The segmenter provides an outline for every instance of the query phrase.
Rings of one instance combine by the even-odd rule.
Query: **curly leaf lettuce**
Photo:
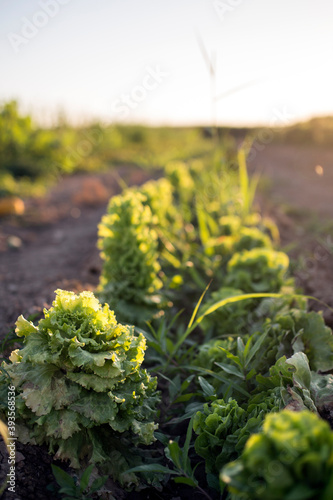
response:
[[[104,262],[100,280],[99,293],[100,298],[112,307],[121,321],[133,324],[143,323],[155,314],[157,306],[161,300],[157,292],[163,286],[158,274],[161,268],[158,259],[158,236],[154,228],[155,222],[151,209],[147,204],[147,197],[141,193],[128,190],[122,195],[113,197],[110,201],[107,212],[103,217],[99,226],[99,235],[98,246],[101,251],[101,256]]]
[[[21,316],[16,323],[16,334],[24,338],[24,348],[12,352],[9,364],[3,363],[4,372],[9,376],[17,392],[16,401],[19,435],[25,442],[46,443],[59,459],[70,459],[73,466],[79,466],[80,460],[86,457],[92,462],[107,461],[112,448],[108,443],[122,440],[124,436],[133,444],[150,444],[154,439],[156,408],[159,398],[156,388],[156,379],[151,377],[141,366],[146,348],[146,341],[142,334],[134,335],[134,328],[117,323],[115,315],[108,305],[102,306],[91,292],[84,292],[78,295],[58,289],[52,307],[44,311],[44,318],[35,326]],[[6,375],[2,375],[0,385],[6,383]]]
[[[270,414],[266,416],[262,432],[251,436],[248,440],[240,458],[224,467],[221,474],[221,480],[227,484],[233,500],[241,498],[245,500],[280,500],[284,499],[297,500],[303,499],[312,500],[330,500],[332,496],[333,472],[333,433],[330,429],[328,424],[309,411],[295,412],[285,410],[279,413]]]

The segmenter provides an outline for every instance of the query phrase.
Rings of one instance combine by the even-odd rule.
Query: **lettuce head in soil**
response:
[[[96,464],[106,462],[113,456],[113,462],[117,461],[116,453],[121,454],[121,446],[128,448],[138,444],[149,444],[154,441],[156,407],[159,401],[159,395],[156,391],[157,381],[141,368],[146,347],[145,338],[140,334],[135,336],[133,327],[118,324],[114,313],[107,305],[102,306],[91,292],[84,292],[78,295],[67,291],[57,290],[53,306],[48,310],[44,310],[44,318],[40,320],[37,326],[20,316],[16,324],[16,334],[24,339],[24,348],[12,352],[9,363],[3,363],[0,378],[0,404],[5,412],[4,402],[9,383],[16,387],[17,432],[19,441],[35,444],[47,444],[51,453],[56,453],[56,458],[70,460],[72,466],[79,467],[80,461],[84,459]]]
[[[221,480],[228,484],[232,500],[331,500],[333,488],[333,434],[328,423],[309,411],[296,412],[285,410],[281,412],[268,414],[265,419],[262,432],[251,435],[240,458],[224,467],[221,474]]]

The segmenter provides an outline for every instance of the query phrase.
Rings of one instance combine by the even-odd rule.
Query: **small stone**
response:
[[[21,248],[22,244],[22,239],[16,236],[12,235],[7,237],[7,243],[8,247],[13,249],[17,249]]]

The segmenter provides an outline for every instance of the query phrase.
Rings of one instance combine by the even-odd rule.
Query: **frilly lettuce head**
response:
[[[99,226],[99,238],[98,245],[101,250],[101,256],[104,261],[99,288],[99,296],[103,302],[107,302],[116,313],[119,320],[133,324],[142,324],[156,313],[156,305],[160,302],[160,298],[157,294],[158,290],[162,287],[162,283],[158,276],[160,265],[158,261],[158,237],[154,227],[156,222],[150,208],[147,204],[147,197],[142,193],[128,190],[124,194],[113,197],[110,201],[107,212],[103,217]]]
[[[260,431],[264,417],[267,412],[280,410],[272,397],[269,400],[269,405],[263,403],[253,404],[248,409],[244,409],[239,406],[236,400],[230,398],[227,403],[222,399],[216,400],[210,404],[205,404],[202,412],[197,412],[194,419],[193,428],[195,432],[198,436],[195,442],[195,449],[198,455],[205,459],[206,471],[209,473],[218,474],[223,465],[239,456],[242,451],[247,440],[250,434]]]
[[[332,499],[333,483],[333,434],[328,423],[309,411],[295,412],[285,410],[279,413],[271,414],[266,416],[262,432],[251,436],[248,440],[240,458],[224,467],[221,474],[221,480],[228,484],[232,500],[286,500],[328,500]]]
[[[235,253],[229,262],[227,267],[228,273],[226,280],[226,284],[233,287],[242,289],[245,293],[258,292],[278,292],[285,281],[285,275],[288,269],[289,263],[289,257],[284,253],[262,248],[255,248],[251,250],[245,250],[239,253]]]
[[[37,326],[20,316],[16,324],[17,335],[24,338],[25,347],[12,353],[9,364],[3,363],[4,372],[9,375],[17,393],[16,399],[18,436],[22,441],[41,444],[48,443],[51,452],[55,452],[58,459],[70,459],[73,466],[78,466],[81,459],[86,458],[95,463],[106,461],[117,443],[121,443],[123,438],[133,445],[139,443],[149,444],[153,441],[155,411],[159,398],[156,392],[156,379],[151,377],[141,366],[146,348],[145,338],[140,334],[136,337],[132,327],[119,324],[108,305],[102,306],[91,292],[84,292],[78,295],[67,291],[57,290],[53,307],[44,311],[44,317]],[[0,383],[8,384],[3,375]]]

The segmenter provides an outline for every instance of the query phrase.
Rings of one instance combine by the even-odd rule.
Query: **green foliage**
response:
[[[250,213],[259,179],[257,175],[252,176],[252,178],[249,178],[246,162],[246,153],[244,148],[241,148],[238,152],[239,178],[241,197],[243,207],[242,208],[243,216],[246,216]]]
[[[233,248],[233,252],[240,252],[244,250],[251,250],[255,248],[262,248],[271,249],[272,245],[270,238],[260,230],[254,227],[242,227],[234,239]]]
[[[286,254],[282,252],[278,252],[268,249],[258,249],[254,249],[234,254],[228,264],[228,274],[226,280],[226,284],[233,287],[242,289],[245,293],[258,292],[278,292],[284,282],[286,273],[289,265],[289,260]]]
[[[21,316],[16,323],[18,336],[24,337],[24,349],[14,351],[10,357],[11,364],[3,363],[4,373],[0,384],[6,384],[8,375],[16,389],[17,429],[19,439],[33,443],[48,443],[51,452],[56,452],[56,458],[71,460],[72,466],[78,467],[82,458],[88,458],[92,464],[107,462],[113,449],[120,446],[123,439],[135,445],[139,443],[150,444],[154,439],[156,407],[159,399],[156,389],[156,380],[141,368],[146,346],[145,339],[141,334],[134,336],[133,327],[124,326],[117,322],[114,314],[106,304],[103,308],[91,292],[84,292],[79,295],[69,292],[58,290],[53,306],[44,312],[45,317],[35,326]]]
[[[13,162],[2,174],[5,190],[15,192],[18,183],[35,182],[43,174],[45,157],[52,159],[55,171],[69,173],[79,169],[92,170],[115,164],[165,166],[165,177],[129,189],[121,178],[118,183],[125,188],[123,194],[112,199],[99,227],[99,246],[104,263],[98,293],[100,298],[109,304],[102,307],[91,293],[76,294],[59,291],[54,304],[37,326],[21,317],[17,320],[17,335],[24,338],[24,348],[12,352],[9,362],[2,364],[0,382],[0,408],[5,416],[9,380],[16,386],[17,432],[22,442],[46,443],[52,453],[78,467],[89,462],[127,487],[152,485],[160,489],[169,479],[197,489],[208,499],[210,488],[222,491],[223,499],[229,498],[219,477],[220,469],[231,460],[238,460],[229,468],[233,498],[306,500],[319,492],[298,483],[286,495],[278,489],[271,495],[270,473],[285,456],[265,449],[268,469],[252,468],[249,482],[242,460],[247,454],[246,442],[251,435],[266,436],[262,428],[266,414],[286,409],[298,412],[308,410],[332,422],[333,408],[333,345],[331,330],[325,326],[321,315],[307,312],[306,298],[294,294],[293,279],[286,278],[289,263],[287,255],[272,248],[279,238],[276,226],[251,210],[258,177],[249,178],[243,150],[238,155],[238,167],[234,162],[236,155],[225,146],[210,152],[211,144],[201,138],[199,129],[181,129],[176,133],[165,128],[151,129],[135,125],[70,129],[65,125],[55,130],[39,130],[16,112],[15,107],[6,111],[9,129],[0,140],[0,159]],[[69,498],[88,497],[94,494],[88,488],[91,467],[84,472],[80,482],[57,470],[63,494]],[[293,479],[319,457],[296,448],[294,473],[292,467],[287,468]],[[147,344],[146,366],[158,375],[163,396],[160,419],[162,431],[156,432],[157,381],[141,368]],[[90,155],[76,155],[82,137],[92,144]],[[195,471],[204,458],[208,481],[201,484]],[[283,423],[277,437],[290,443],[288,425]],[[320,458],[327,470],[332,462],[325,449]],[[317,420],[309,419],[307,431],[316,433]],[[159,441],[153,449],[136,445],[152,443],[155,438]],[[257,460],[256,447],[249,460],[251,467]],[[267,496],[255,496],[265,483]],[[2,347],[7,348],[14,339],[7,338]],[[189,418],[190,422],[185,437],[184,424]],[[278,487],[285,488],[282,475]],[[264,463],[260,449],[257,457]],[[6,147],[13,142],[12,152]]]
[[[177,210],[173,203],[173,186],[167,178],[162,178],[155,181],[150,181],[142,185],[139,190],[146,198],[146,203],[150,208],[154,216],[156,216],[158,222],[158,226],[162,231],[174,223],[174,220],[177,216]]]
[[[68,474],[59,467],[52,464],[51,466],[55,479],[60,487],[59,492],[63,495],[61,500],[91,500],[93,494],[97,492],[105,483],[107,479],[107,476],[97,478],[91,481],[91,476],[94,466],[92,463],[82,474],[80,481],[76,481],[72,476]]]
[[[99,227],[99,238],[98,245],[101,250],[101,256],[104,261],[103,268],[100,280],[99,293],[101,300],[110,304],[121,321],[139,325],[152,317],[157,310],[157,305],[161,300],[157,293],[163,284],[157,275],[160,269],[157,257],[157,234],[153,227],[154,219],[150,208],[146,203],[147,199],[142,193],[129,191],[123,195],[113,197],[110,201],[107,212],[103,217]]]
[[[194,362],[195,365],[207,368],[210,370],[214,369],[215,362],[224,362],[227,358],[225,351],[226,350],[229,352],[235,352],[236,345],[236,341],[233,337],[229,337],[225,339],[214,339],[208,342],[204,343],[198,347],[198,353],[196,358]]]
[[[195,449],[199,456],[203,457],[205,461],[206,472],[210,473],[217,474],[226,463],[237,458],[243,450],[245,444],[250,434],[257,432],[260,430],[264,416],[267,411],[278,411],[278,407],[273,403],[269,410],[264,403],[258,404],[252,404],[251,411],[247,411],[239,406],[236,400],[230,398],[227,403],[222,399],[204,405],[204,411],[196,413],[193,428],[198,436],[195,441]]]
[[[228,304],[224,307],[218,309],[203,319],[200,326],[206,333],[210,327],[211,328],[214,336],[225,336],[243,333],[248,327],[248,323],[249,313],[253,307],[253,301],[249,300],[245,300]],[[223,287],[212,293],[210,298],[204,305],[200,311],[204,313],[214,304],[229,297],[236,297],[243,294],[243,291],[227,287]]]
[[[240,217],[235,215],[227,215],[229,216],[224,216],[220,217],[219,222],[219,226],[221,233],[221,235],[227,236],[231,236],[237,234],[241,227],[242,223],[242,221]]]
[[[333,434],[327,423],[308,411],[294,412],[285,410],[279,413],[267,415],[261,432],[250,437],[240,458],[224,467],[221,474],[221,479],[228,484],[232,499],[257,500],[280,500],[284,499],[295,500],[330,500],[332,495],[333,475]]]
[[[131,469],[127,472],[135,473],[142,472],[149,472],[160,473],[174,476],[173,479],[175,483],[179,483],[198,488],[203,495],[210,500],[211,498],[199,485],[198,481],[195,476],[195,471],[197,466],[193,469],[190,461],[189,452],[192,435],[193,421],[192,417],[187,428],[185,443],[182,449],[177,441],[170,440],[166,443],[164,435],[160,435],[161,442],[167,445],[165,449],[165,455],[169,461],[173,464],[173,469],[157,464],[146,464]]]
[[[333,369],[333,337],[331,329],[326,326],[321,313],[309,312],[293,309],[286,314],[277,316],[276,321],[280,327],[284,336],[292,334],[291,342],[295,353],[300,351],[305,353],[309,360],[310,366],[312,370],[325,372]]]

